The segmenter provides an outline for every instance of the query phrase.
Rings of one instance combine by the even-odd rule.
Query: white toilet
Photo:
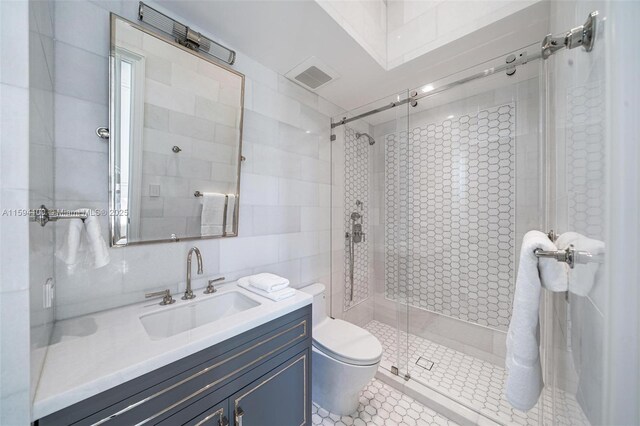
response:
[[[348,415],[356,411],[359,404],[359,395],[363,388],[375,376],[382,354],[382,347],[378,339],[370,333],[362,328],[345,321],[328,317],[326,313],[325,298],[325,285],[318,283],[299,289],[313,296],[313,334],[312,377],[312,399],[323,408],[338,415]]]

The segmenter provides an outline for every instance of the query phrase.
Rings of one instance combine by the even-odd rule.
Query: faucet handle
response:
[[[159,297],[162,296],[163,298],[161,302],[159,304],[165,306],[163,305],[167,305],[175,303],[175,299],[173,299],[171,293],[169,289],[166,289],[166,290],[155,292],[145,294],[145,298]]]
[[[215,282],[224,281],[226,277],[222,276],[208,281],[208,285],[205,290],[204,293],[205,294],[211,294],[216,292],[217,290],[213,285]]]

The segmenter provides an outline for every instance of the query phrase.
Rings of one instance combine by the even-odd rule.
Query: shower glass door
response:
[[[407,175],[401,172],[406,162],[409,97],[406,90],[332,118],[332,256],[331,315],[368,329],[381,340],[384,352],[381,367],[387,371],[407,372],[407,345],[408,307],[405,291],[391,294],[384,283],[398,281],[406,255],[406,212],[401,205],[407,194]],[[384,243],[390,232],[401,237],[390,244]],[[388,134],[395,135],[392,141],[384,137]]]
[[[542,418],[540,405],[525,413],[512,409],[504,397],[506,333],[510,322],[519,253],[523,235],[530,230],[546,231],[545,214],[545,176],[544,135],[539,126],[544,93],[541,89],[541,60],[524,60],[535,56],[539,51],[538,44],[497,58],[433,83],[412,90],[418,104],[410,108],[406,154],[399,149],[399,156],[406,159],[400,173],[406,194],[396,203],[405,216],[406,229],[396,235],[392,231],[385,244],[401,241],[407,255],[401,263],[397,282],[385,281],[386,293],[408,304],[406,371],[415,382],[450,399],[488,419],[501,424],[538,424]],[[391,144],[397,135],[387,133],[380,137]],[[387,185],[386,194],[395,192],[395,188]],[[508,63],[519,65],[502,70]]]

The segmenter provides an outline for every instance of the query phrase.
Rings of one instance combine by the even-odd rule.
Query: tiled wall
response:
[[[411,127],[406,145],[407,134],[389,134],[385,139],[387,163],[385,193],[385,242],[386,246],[385,271],[386,298],[397,300],[402,293],[408,304],[417,307],[505,331],[509,324],[514,286],[515,226],[515,104],[505,104],[460,115],[452,115],[440,122]],[[393,225],[398,219],[397,209],[408,216],[406,232]],[[403,197],[391,197],[404,192],[395,177],[398,173],[406,175],[407,195]],[[408,159],[398,172],[395,158],[400,156]]]
[[[345,168],[344,195],[344,230],[352,235],[352,227],[353,221],[351,217],[352,213],[359,213],[362,219],[354,221],[361,224],[364,235],[363,240],[358,243],[354,242],[351,249],[349,243],[350,238],[345,238],[344,276],[345,283],[344,294],[344,311],[366,300],[369,296],[371,284],[370,273],[370,250],[367,235],[369,231],[369,213],[370,209],[369,196],[370,189],[369,180],[370,171],[369,162],[371,155],[371,147],[366,137],[357,138],[355,129],[345,126],[345,164],[349,166]],[[351,271],[351,250],[353,254],[353,271]],[[351,273],[353,273],[353,282],[351,282]],[[353,299],[351,296],[353,285]]]
[[[54,207],[54,85],[55,72],[53,30],[54,6],[52,1],[30,1],[30,21],[29,76],[30,80],[29,103],[29,202],[30,208],[36,208],[43,204],[50,208]],[[54,276],[54,226],[50,225],[45,227],[32,223],[29,227],[29,266],[30,300],[31,352],[31,397],[34,395],[51,333],[54,316],[54,307],[44,308],[44,285],[49,281],[55,285]]]
[[[372,167],[373,151],[375,146],[370,146],[364,137],[356,141],[355,132],[373,133],[370,125],[361,119],[346,126],[336,127],[333,132],[337,139],[331,143],[332,173],[331,196],[331,274],[330,312],[333,317],[346,320],[362,327],[373,319],[373,275],[373,243],[371,225],[374,213],[370,175]],[[350,231],[350,214],[356,210],[355,200],[365,198],[369,201],[362,208],[362,214],[366,216],[366,222],[363,227],[367,242],[356,244],[356,265],[354,277],[356,284],[354,288],[354,302],[350,300],[351,285],[349,281],[346,232]]]
[[[401,0],[387,2],[388,29],[387,40],[387,69],[394,68],[419,56],[453,41],[536,3],[530,0],[509,2],[501,1],[424,1]]]
[[[32,52],[30,48],[30,2],[0,2],[0,102],[0,138],[2,142],[0,152],[0,209],[4,214],[0,215],[0,372],[0,425],[22,425],[30,423],[30,326],[29,301],[30,293],[29,264],[30,254],[28,237],[30,228],[27,217],[18,213],[29,209],[29,163],[30,147],[29,140],[30,86],[29,61]]]
[[[111,263],[101,269],[70,272],[58,261],[56,271],[57,291],[56,318],[65,318],[143,300],[143,292],[169,288],[174,292],[184,289],[186,254],[190,245],[197,245],[203,253],[205,274],[194,281],[195,288],[204,286],[207,278],[224,274],[229,280],[251,272],[268,271],[287,276],[296,287],[317,281],[330,284],[330,151],[328,125],[330,116],[340,112],[338,108],[238,52],[235,68],[246,75],[243,153],[247,159],[243,164],[241,179],[239,237],[220,240],[206,240],[190,243],[160,244],[110,249]],[[55,193],[57,206],[65,208],[85,207],[107,208],[107,145],[94,135],[95,128],[108,123],[108,83],[109,11],[114,12],[132,21],[136,20],[137,2],[60,1],[55,3],[56,55],[56,88]],[[58,242],[65,236],[66,226],[60,223],[55,226]],[[214,29],[199,29],[215,38]],[[106,238],[108,231],[106,220],[102,231]]]
[[[407,313],[387,297],[389,289],[397,288],[400,300],[409,300],[408,315],[408,328],[411,333],[495,363],[502,364],[505,347],[505,331],[510,315],[510,308],[520,243],[526,230],[541,228],[541,208],[538,194],[542,183],[538,169],[540,150],[537,122],[539,92],[538,79],[523,74],[513,79],[498,75],[492,83],[497,89],[482,91],[482,83],[472,91],[466,90],[442,94],[420,112],[410,109],[409,124],[411,139],[406,141],[406,132],[398,131],[396,121],[375,126],[375,138],[386,143],[375,150],[373,207],[381,210],[378,222],[372,222],[375,249],[374,253],[375,319],[396,326],[398,312],[405,317]],[[485,213],[492,218],[482,217],[481,209],[469,216],[469,229],[463,220],[473,198],[471,184],[466,192],[455,191],[460,185],[483,179],[500,164],[500,149],[482,164],[474,146],[459,149],[459,159],[465,163],[464,171],[469,175],[458,174],[461,170],[445,161],[457,151],[442,127],[437,138],[435,131],[429,136],[430,125],[461,120],[463,116],[477,117],[484,111],[496,112],[502,106],[511,110],[504,121],[511,143],[506,154],[509,167],[498,167],[498,174],[508,181],[510,188],[501,190],[509,207],[508,217],[500,218],[499,204]],[[404,240],[414,242],[407,250],[423,267],[413,268],[413,279],[400,280],[402,288],[392,286],[398,274],[386,270],[385,266],[391,266],[406,275],[411,269],[405,261],[391,257],[406,245]],[[389,135],[405,135],[400,144],[411,144],[411,151],[389,151]],[[497,196],[492,205],[501,199],[500,186],[479,187],[487,200]],[[475,226],[486,228],[476,236],[469,234],[466,241],[453,241],[453,234],[464,234],[466,229],[473,233]],[[462,194],[460,208],[448,211],[453,205],[446,204]],[[408,170],[421,170],[420,179],[409,180]],[[477,257],[494,256],[484,265],[474,263]],[[492,314],[478,315],[480,310],[492,304]],[[401,239],[392,248],[386,238],[395,236]],[[468,262],[461,261],[467,249],[473,249]],[[491,242],[484,237],[489,230],[495,236]],[[447,286],[450,279],[458,286],[457,290]],[[490,134],[500,134],[499,124]],[[428,144],[440,140],[439,148]],[[483,284],[482,274],[491,278]],[[422,163],[431,165],[424,169],[418,168]],[[427,191],[417,191],[425,184]],[[450,233],[452,241],[444,243]],[[470,315],[473,309],[479,310],[474,316]],[[470,164],[475,157],[478,165]],[[463,222],[460,226],[455,224],[456,220]]]
[[[140,191],[130,190],[130,195],[138,194],[129,206],[134,216],[129,228],[128,241],[169,239],[173,233],[179,237],[201,235],[201,199],[193,196],[195,191],[225,194],[236,194],[239,130],[241,119],[241,77],[229,74],[221,68],[206,61],[197,61],[191,54],[171,47],[154,36],[138,31],[119,21],[116,28],[116,38],[124,56],[133,61],[133,68],[144,70],[143,81],[132,86],[133,105],[143,104],[145,113],[144,128],[136,128],[136,121],[132,120],[135,134],[142,134],[143,142],[141,152],[132,148],[133,169],[141,170],[140,175],[129,176],[131,186],[139,187]],[[172,151],[174,145],[182,149],[178,154]],[[138,62],[134,53],[144,58]],[[134,89],[142,86],[141,94]]]

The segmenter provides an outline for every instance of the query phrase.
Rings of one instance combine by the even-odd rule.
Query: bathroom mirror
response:
[[[244,76],[235,71],[139,25],[112,14],[111,19],[110,84],[110,225],[112,246],[194,239],[238,236],[239,190],[243,112]]]

